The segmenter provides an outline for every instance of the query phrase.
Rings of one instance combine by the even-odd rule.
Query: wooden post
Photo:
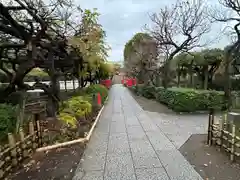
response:
[[[50,137],[47,129],[46,129],[42,131],[42,146],[44,146],[48,144],[50,140]]]
[[[38,139],[39,147],[42,147],[42,133],[39,120],[37,120],[36,123],[37,129],[37,133]]]
[[[30,122],[29,125],[29,132],[32,137],[32,147],[34,151],[37,147],[36,140],[36,139],[34,127],[33,122]]]
[[[232,136],[231,145],[231,149],[230,160],[233,161],[234,161],[235,151],[235,143],[236,131],[236,127],[233,123],[232,128]]]
[[[220,142],[219,146],[220,144],[220,149],[218,150],[221,150],[223,145],[223,140],[224,142],[223,138],[225,127],[225,119],[223,116],[220,123]]]
[[[2,179],[4,177],[5,171],[4,167],[5,163],[5,159],[2,152],[3,148],[2,149],[0,145],[0,179]]]
[[[209,113],[208,126],[208,139],[207,137],[208,141],[208,145],[211,146],[212,142],[212,135],[211,137],[212,133],[212,119],[213,113],[211,109]]]
[[[215,115],[214,110],[212,110],[212,114],[211,123],[211,145],[213,142],[213,126],[215,122],[214,119],[215,118],[214,113]],[[216,145],[216,140],[215,143]]]
[[[12,150],[11,151],[11,156],[13,168],[15,165],[16,167],[18,162],[17,159],[17,153],[16,148],[17,150],[15,140],[13,135],[10,133],[8,133],[8,136],[9,146]]]
[[[27,153],[26,146],[24,138],[24,133],[22,128],[20,128],[19,133],[20,137],[21,145],[22,150],[23,158],[27,157]]]

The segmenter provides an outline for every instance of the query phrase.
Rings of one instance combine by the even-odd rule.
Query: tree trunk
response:
[[[208,78],[209,80],[208,76],[209,74],[208,69],[207,67],[204,73],[204,89],[206,90],[208,87]]]
[[[180,73],[178,73],[177,78],[177,87],[181,86],[180,85],[180,77],[181,77]]]
[[[67,92],[67,78],[65,74],[64,79],[64,84],[65,92]]]
[[[75,80],[73,76],[72,81],[72,82],[74,93],[76,89],[75,86]]]
[[[58,105],[60,98],[60,86],[59,84],[58,77],[57,75],[53,75],[50,77],[51,81],[51,91],[53,96],[52,97],[49,106],[51,103],[52,107],[49,115],[49,117],[54,117],[56,116],[56,112],[57,114],[59,109],[59,103]]]
[[[168,86],[170,81],[168,73],[169,73],[169,61],[171,61],[171,59],[170,59],[168,60],[167,60],[164,66],[163,71],[164,72],[163,75],[163,79],[162,83],[164,88],[166,89]]]
[[[224,75],[225,77],[224,95],[226,105],[225,109],[228,110],[230,109],[231,105],[231,86],[230,75],[230,71],[231,65],[230,67],[231,61],[231,56],[232,50],[229,49],[226,54],[226,62]]]

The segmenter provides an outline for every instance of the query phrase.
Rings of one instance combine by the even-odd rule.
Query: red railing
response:
[[[112,84],[112,81],[109,79],[105,80],[103,80],[102,79],[101,84],[107,87],[108,88],[110,88]]]
[[[122,80],[122,84],[124,85],[124,84],[129,87],[136,85],[136,79],[134,78],[128,78],[124,77]]]

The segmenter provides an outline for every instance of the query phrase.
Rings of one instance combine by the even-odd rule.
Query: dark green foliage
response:
[[[142,89],[143,91],[143,85],[141,84],[136,85],[138,86],[133,86],[128,88],[133,91],[135,93],[137,94],[135,95],[142,96],[143,94]]]
[[[5,99],[1,98],[2,100],[2,102],[0,102],[1,103],[8,103],[14,105],[20,104],[19,103],[22,95],[21,92],[14,92],[12,93],[7,97]],[[8,85],[6,84],[1,84],[0,89],[0,93],[3,92]]]
[[[91,85],[86,88],[86,93],[89,94],[95,94],[100,93],[100,94],[102,98],[102,103],[105,101],[108,95],[108,90],[105,86],[98,84],[93,84],[95,85]]]
[[[224,76],[219,76],[221,77],[217,77],[213,80],[212,84],[209,85],[210,90],[211,89],[214,89],[218,91],[224,91],[224,85],[226,84]],[[240,79],[238,78],[232,78],[231,80],[230,78],[231,84],[231,90],[235,91],[239,91],[240,89]]]
[[[6,140],[7,136],[7,135],[9,132],[13,132],[15,128],[16,124],[16,120],[15,107],[11,105],[7,104],[0,104],[0,141],[2,141]]]
[[[151,99],[155,99],[156,95],[155,97],[156,91],[156,90],[155,86],[142,86],[141,93],[141,95],[145,97],[146,98]]]
[[[165,104],[172,109],[177,112],[191,112],[202,111],[206,111],[212,108],[216,110],[220,110],[224,107],[224,103],[223,92],[204,90],[200,90],[181,88],[170,88],[166,89],[162,88],[157,88],[157,92],[156,97],[157,97],[157,101]]]
[[[156,87],[154,86],[148,85],[150,86],[146,86],[142,84],[138,84],[140,85],[130,87],[130,91],[131,90],[135,93],[140,96],[142,96],[149,99],[155,99],[156,97]]]

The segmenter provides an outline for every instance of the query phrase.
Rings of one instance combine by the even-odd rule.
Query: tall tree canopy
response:
[[[152,79],[151,75],[152,76],[157,64],[157,47],[156,43],[150,35],[146,33],[138,33],[134,35],[132,39],[128,41],[125,45],[124,52],[124,65],[126,70],[129,74],[127,75],[133,76],[138,78],[138,80],[143,81],[148,84],[148,79]]]
[[[57,0],[49,1],[37,0],[8,0],[0,3],[0,69],[7,77],[9,84],[7,88],[2,90],[0,100],[2,101],[13,92],[20,90],[20,91],[34,88],[42,88],[48,94],[55,105],[59,99],[59,76],[69,74],[78,78],[80,86],[85,86],[87,82],[93,83],[101,78],[101,65],[106,62],[108,48],[105,42],[105,33],[98,21],[99,13],[94,9],[93,11],[87,10],[83,10],[79,7],[75,6],[73,1],[69,1],[65,0],[61,1]],[[35,68],[39,68],[43,70],[49,75],[51,82],[51,86],[47,87],[36,80],[34,87],[30,87],[24,83],[24,77]]]

